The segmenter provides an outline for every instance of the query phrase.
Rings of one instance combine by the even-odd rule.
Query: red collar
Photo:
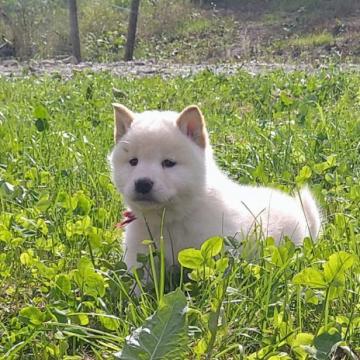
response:
[[[137,218],[131,210],[127,210],[123,212],[123,220],[115,225],[118,228],[123,228],[128,224],[135,220]]]

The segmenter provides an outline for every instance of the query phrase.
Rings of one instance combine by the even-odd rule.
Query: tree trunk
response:
[[[79,35],[78,17],[77,12],[77,4],[76,0],[69,0],[69,6],[70,28],[70,40],[72,47],[72,55],[74,56],[76,63],[82,62],[81,61],[80,38]]]
[[[128,27],[127,41],[126,44],[124,60],[126,61],[130,61],[133,59],[133,55],[135,44],[136,33],[137,27],[137,23],[139,8],[140,0],[132,0]]]
[[[18,35],[15,27],[12,21],[0,6],[0,19],[2,18],[4,22],[8,27],[9,28],[11,33],[10,46],[12,49],[13,54],[9,56],[18,56],[21,42]]]

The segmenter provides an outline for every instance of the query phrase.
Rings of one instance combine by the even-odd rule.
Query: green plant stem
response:
[[[331,287],[332,286],[329,286],[326,291],[324,305],[322,309],[321,315],[319,321],[315,334],[318,335],[321,327],[322,320],[324,319],[325,326],[327,325],[328,319],[328,313],[329,299],[329,295]]]
[[[166,209],[164,209],[162,215],[161,221],[160,236],[160,282],[159,297],[159,301],[162,301],[164,295],[165,283],[165,247],[163,233],[164,222],[165,214]]]
[[[301,295],[301,288],[298,284],[296,292],[297,313],[298,323],[299,331],[302,332],[303,325],[302,322],[302,312]]]
[[[94,267],[95,268],[96,268],[95,263],[95,259],[93,253],[91,244],[89,239],[87,239],[87,243],[88,243],[89,250],[91,261]]]
[[[149,246],[149,255],[151,271],[153,276],[154,285],[156,296],[157,302],[159,305],[160,299],[159,292],[159,288],[157,274],[156,267],[153,254],[153,248],[151,244]]]
[[[226,290],[228,285],[229,279],[227,276],[222,285],[222,292],[221,297],[218,302],[215,314],[216,324],[218,324],[218,322],[222,305],[226,294]],[[212,332],[211,331],[211,335],[209,343],[207,349],[206,360],[210,360],[212,357],[212,355],[214,348],[216,337],[218,328],[216,325],[216,330]]]

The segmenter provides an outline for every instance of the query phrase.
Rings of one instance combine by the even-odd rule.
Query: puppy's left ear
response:
[[[123,137],[130,127],[135,117],[133,112],[124,106],[120,104],[116,103],[113,103],[115,123],[114,130],[114,139],[116,144],[122,137]]]
[[[200,110],[196,105],[191,105],[183,110],[180,114],[178,118],[176,123],[180,130],[201,148],[205,148],[208,142],[208,139],[205,125],[205,121],[203,115]]]

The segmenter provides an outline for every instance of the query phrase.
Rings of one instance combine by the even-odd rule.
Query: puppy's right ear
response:
[[[114,127],[114,139],[116,144],[122,137],[123,137],[130,127],[132,122],[134,119],[134,113],[123,105],[117,103],[113,103],[114,113],[115,126]]]
[[[202,148],[205,148],[208,142],[208,138],[203,115],[200,110],[196,105],[191,105],[184,109],[180,114],[176,122],[178,127],[182,132],[185,135],[189,138],[195,143]]]

